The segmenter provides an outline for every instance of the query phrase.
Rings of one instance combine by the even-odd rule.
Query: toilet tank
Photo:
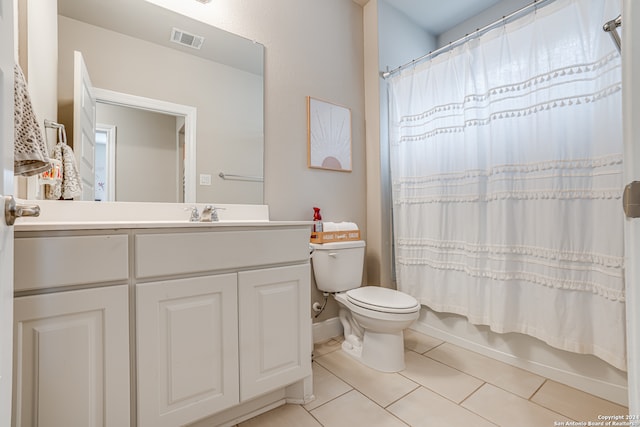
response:
[[[362,280],[365,246],[365,241],[359,240],[357,241],[349,241],[318,244],[312,243],[311,246],[313,250],[312,258],[312,264],[317,287],[319,291],[332,293],[345,291],[357,288],[361,286]]]

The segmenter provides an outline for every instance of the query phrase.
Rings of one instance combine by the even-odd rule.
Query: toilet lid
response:
[[[396,290],[374,286],[366,286],[354,289],[346,292],[347,299],[352,303],[361,307],[383,312],[394,313],[408,313],[417,311],[420,305],[414,297]]]

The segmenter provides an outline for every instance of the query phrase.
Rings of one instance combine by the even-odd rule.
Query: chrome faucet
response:
[[[224,208],[216,207],[215,207],[211,205],[206,205],[202,211],[202,215],[200,220],[203,222],[215,222],[219,221],[219,219],[217,211],[221,209],[224,210]]]

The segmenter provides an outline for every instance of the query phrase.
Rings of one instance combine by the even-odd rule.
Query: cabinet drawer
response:
[[[280,229],[276,230],[222,231],[191,233],[136,234],[136,277],[140,278],[203,272],[282,263],[301,262],[309,259],[309,235],[307,229]]]
[[[73,285],[99,283],[117,281],[124,281],[128,279],[128,235],[101,235],[99,236],[79,236],[15,238],[15,291],[21,291]]]

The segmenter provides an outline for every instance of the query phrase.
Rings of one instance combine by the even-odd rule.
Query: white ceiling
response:
[[[388,0],[384,0],[390,5],[402,12],[412,20],[431,34],[437,36],[485,10],[500,2],[500,0]]]

